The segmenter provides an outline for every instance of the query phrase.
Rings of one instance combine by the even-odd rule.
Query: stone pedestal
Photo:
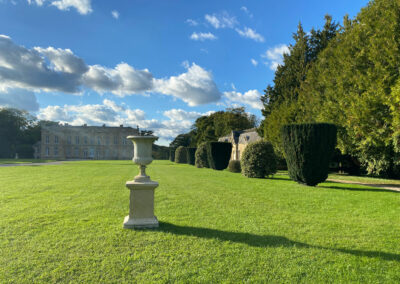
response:
[[[146,182],[142,182],[130,181],[126,182],[126,186],[130,191],[130,202],[129,215],[125,217],[123,224],[124,228],[128,228],[132,229],[139,228],[156,228],[159,224],[157,219],[154,215],[154,189],[160,185],[156,182],[150,180]]]
[[[127,138],[133,142],[134,148],[134,153],[133,162],[139,166],[139,174],[135,177],[133,181],[127,181],[126,186],[130,191],[130,202],[129,215],[125,217],[123,227],[133,229],[138,228],[156,228],[159,224],[157,219],[154,215],[154,189],[160,185],[156,182],[151,180],[149,176],[146,175],[146,166],[152,162],[152,143],[159,137],[151,136],[128,136]]]

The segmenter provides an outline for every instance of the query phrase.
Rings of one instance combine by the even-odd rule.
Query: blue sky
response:
[[[346,13],[353,17],[369,2],[365,0],[349,0],[328,1],[306,0],[302,1],[286,0],[277,1],[257,0],[180,1],[176,0],[117,0],[113,1],[79,0],[0,0],[0,90],[0,106],[23,108],[43,119],[53,120],[78,125],[85,123],[92,125],[130,125],[153,130],[161,137],[159,144],[168,144],[177,134],[187,132],[195,119],[199,116],[228,107],[245,106],[247,110],[261,118],[259,98],[266,86],[272,82],[275,69],[282,55],[286,50],[300,21],[307,32],[313,27],[320,28],[323,24],[325,14],[331,14],[336,21],[341,21]]]

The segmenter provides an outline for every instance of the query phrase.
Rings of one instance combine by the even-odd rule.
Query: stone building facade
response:
[[[229,135],[222,137],[217,140],[220,142],[228,142],[232,143],[232,149],[231,160],[240,160],[242,153],[249,143],[255,142],[261,140],[261,138],[258,134],[255,127],[251,129],[249,129],[238,131],[232,131]]]
[[[41,135],[41,141],[34,145],[35,153],[35,158],[46,159],[66,160],[71,159],[99,159],[103,160],[124,159],[132,159],[133,155],[133,143],[125,137],[132,135],[139,135],[139,130],[131,127],[123,127],[123,124],[119,127],[93,126],[87,126],[86,124],[82,126],[71,126],[67,125],[62,125],[42,126]]]

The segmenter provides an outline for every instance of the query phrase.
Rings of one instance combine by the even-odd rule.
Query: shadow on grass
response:
[[[383,185],[378,185],[368,184],[369,185],[358,184],[362,186],[363,187],[352,187],[347,185],[352,185],[350,184],[343,184],[335,182],[327,181],[323,182],[326,184],[333,184],[331,185],[318,185],[319,188],[340,189],[338,190],[362,191],[379,192],[381,192],[400,193],[399,191],[388,189],[383,188],[382,189]],[[372,187],[379,187],[377,188],[370,188]]]
[[[323,247],[300,242],[294,241],[282,236],[267,235],[261,236],[248,233],[236,232],[231,232],[212,229],[186,226],[180,226],[165,222],[161,222],[158,231],[166,232],[178,235],[193,236],[208,239],[217,239],[223,241],[227,241],[246,244],[255,247],[287,247],[310,248],[330,250],[358,256],[364,256],[374,258],[380,258],[384,260],[396,261],[400,262],[400,255],[398,254],[388,253],[376,251],[366,251],[336,248]]]

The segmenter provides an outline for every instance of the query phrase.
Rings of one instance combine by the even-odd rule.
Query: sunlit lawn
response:
[[[36,159],[0,159],[0,164],[11,164],[28,163],[41,163],[52,162],[56,160],[52,160]]]
[[[129,192],[123,185],[137,173],[137,167],[129,161],[89,161],[50,166],[0,168],[0,283],[69,282],[97,283],[102,282],[204,282],[309,282],[331,283],[342,282],[400,282],[400,194],[357,185],[325,183],[317,187],[308,187],[296,184],[283,175],[276,175],[274,179],[248,179],[239,174],[197,168],[187,165],[178,165],[168,161],[154,161],[147,173],[160,184],[155,197],[155,211],[160,223],[160,229],[135,231],[122,228],[123,217],[128,214]]]

